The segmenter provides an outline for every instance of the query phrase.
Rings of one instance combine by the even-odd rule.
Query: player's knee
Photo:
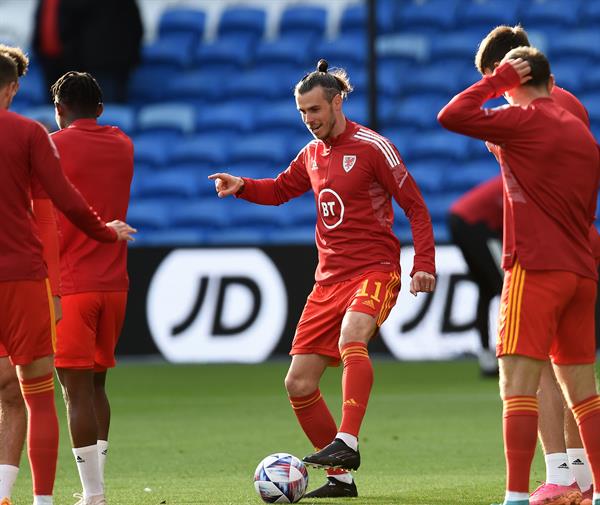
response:
[[[295,375],[288,374],[284,381],[286,390],[289,396],[294,397],[299,397],[306,396],[312,393],[317,389],[318,385],[313,380],[302,377]]]
[[[0,400],[3,408],[24,408],[24,404],[18,380],[15,374],[14,376],[4,378],[0,383]]]

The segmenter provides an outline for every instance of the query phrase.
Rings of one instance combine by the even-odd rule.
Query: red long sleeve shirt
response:
[[[43,279],[47,276],[47,270],[42,255],[42,246],[31,206],[31,177],[36,176],[43,188],[58,208],[96,240],[114,242],[117,238],[116,233],[106,225],[88,205],[79,193],[64,176],[61,169],[57,152],[45,129],[36,122],[6,110],[0,110],[0,223],[0,281]]]
[[[593,222],[600,178],[600,153],[593,137],[584,123],[549,97],[537,98],[526,107],[508,106],[491,109],[481,108],[487,100],[519,85],[520,79],[510,64],[505,63],[491,76],[485,77],[455,97],[437,116],[443,126],[453,131],[491,142],[497,146],[496,154],[501,167],[504,185],[504,215],[503,268],[509,269],[517,258],[525,269],[540,270],[565,270],[596,279],[597,272],[589,238],[590,227]]]
[[[320,284],[329,284],[346,280],[368,271],[390,271],[399,268],[400,244],[392,230],[393,219],[392,196],[403,209],[410,222],[415,246],[415,255],[412,273],[421,270],[435,275],[435,256],[433,232],[430,217],[421,194],[396,149],[386,138],[354,122],[346,120],[346,128],[339,136],[327,141],[314,140],[305,146],[285,171],[275,179],[244,179],[244,189],[240,197],[252,202],[269,205],[279,205],[312,189],[314,193],[317,210],[316,239],[319,261],[315,277]]]
[[[125,220],[129,203],[130,187],[133,175],[133,145],[129,137],[116,127],[98,125],[95,119],[80,119],[51,136],[59,152],[63,171],[91,205],[107,219]],[[60,213],[59,220],[61,234],[60,265],[62,293],[66,295],[80,292],[101,291],[120,291],[128,289],[129,283],[127,268],[127,242],[102,244],[89,238]]]

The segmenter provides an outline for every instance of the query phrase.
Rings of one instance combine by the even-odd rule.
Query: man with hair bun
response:
[[[395,304],[400,287],[400,245],[392,230],[394,216],[391,199],[395,199],[410,221],[415,249],[410,291],[414,296],[419,292],[431,293],[435,286],[434,240],[430,217],[420,192],[393,144],[383,136],[346,118],[342,109],[343,101],[352,90],[347,74],[341,69],[328,70],[328,62],[320,59],[316,69],[298,82],[295,88],[296,105],[303,121],[314,137],[276,179],[253,179],[222,173],[211,174],[219,197],[233,196],[264,205],[279,205],[312,189],[317,209],[316,238],[319,259],[314,287],[308,298],[296,330],[291,349],[292,361],[285,379],[285,385],[291,405],[303,430],[317,452],[304,458],[308,465],[327,468],[328,483],[305,495],[309,498],[351,497],[359,495],[350,471],[359,468],[358,434],[366,409],[373,381],[373,370],[367,347]],[[338,428],[319,390],[320,379],[328,366],[337,364],[343,363],[342,390],[343,402],[341,424]]]
[[[550,359],[560,385],[577,422],[593,475],[594,484],[593,505],[600,505],[600,495],[597,491],[600,480],[600,403],[594,373],[595,352],[594,311],[598,273],[589,234],[594,218],[600,178],[600,151],[590,131],[580,119],[553,100],[551,94],[554,83],[548,60],[539,50],[529,47],[518,47],[508,52],[494,71],[452,99],[438,115],[439,122],[449,130],[486,141],[501,165],[504,190],[504,219],[503,268],[505,272],[501,301],[497,352],[500,366],[500,390],[503,403],[503,429],[507,475],[504,505],[529,505],[529,481],[531,464],[535,450],[538,421],[538,403],[536,395],[545,363]],[[486,101],[502,95],[508,100],[509,106],[492,109],[482,108]]]

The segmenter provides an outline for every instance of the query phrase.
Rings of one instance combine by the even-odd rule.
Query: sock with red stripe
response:
[[[53,373],[44,376],[21,381],[21,388],[28,412],[28,432],[27,436],[28,448],[28,453],[33,481],[34,495],[48,497],[52,495],[56,471],[56,464],[58,451],[59,429],[54,399],[54,384]]]
[[[342,412],[342,420],[339,431],[357,437],[365,414],[373,382],[373,370],[366,344],[358,342],[352,342],[341,347],[341,355],[344,368],[342,382],[343,403]]]
[[[505,453],[507,472],[507,491],[514,493],[529,493],[529,486],[530,470],[537,442],[538,409],[537,398],[533,396],[515,396],[504,398],[503,427]]]
[[[600,438],[597,433],[600,433],[600,396],[596,395],[587,399],[572,407],[573,414],[579,427],[581,437],[592,470],[594,490],[596,493],[600,488]]]

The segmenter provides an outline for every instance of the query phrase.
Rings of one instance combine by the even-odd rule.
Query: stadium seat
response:
[[[414,159],[426,159],[461,160],[467,159],[469,154],[469,138],[441,130],[435,130],[431,132],[424,131],[414,136],[410,148],[410,156]]]
[[[213,245],[259,245],[266,242],[270,233],[270,229],[251,227],[244,228],[235,226],[235,227],[218,230],[208,231],[206,237],[206,243]]]
[[[179,103],[166,103],[154,104],[142,107],[138,114],[137,126],[140,131],[156,130],[163,131],[174,131],[182,134],[192,132],[195,127],[195,111],[194,106],[181,102]]]
[[[402,77],[404,91],[410,93],[435,93],[444,94],[450,97],[460,91],[460,72],[449,71],[447,63],[441,61],[435,64],[419,66],[412,66],[406,74]]]
[[[417,31],[429,33],[439,29],[446,30],[452,28],[456,22],[457,0],[428,0],[424,1],[408,0],[399,10],[396,17],[397,25],[401,26],[405,30]]]
[[[412,243],[412,231],[409,223],[406,219],[402,211],[396,207],[394,208],[395,218],[393,229],[393,232],[399,240],[401,245],[404,245]]]
[[[182,171],[171,169],[161,173],[155,173],[150,177],[143,178],[138,185],[139,196],[142,198],[192,198],[198,194],[198,187],[199,183],[197,174],[187,171]]]
[[[505,0],[499,2],[488,0],[467,0],[459,4],[456,19],[456,24],[462,28],[466,28],[471,30],[475,28],[482,32],[480,39],[484,37],[490,30],[493,27],[500,25],[514,25],[518,20],[519,0]]]
[[[198,43],[203,38],[205,29],[206,15],[204,11],[189,8],[177,7],[164,10],[159,21],[159,36],[162,37],[175,34],[192,34],[195,38],[195,43]]]
[[[433,223],[434,233],[434,238],[437,244],[446,244],[451,242],[451,237],[450,232],[447,225],[445,221],[443,222]]]
[[[224,10],[221,15],[218,27],[218,33],[220,38],[235,35],[245,35],[250,36],[255,41],[262,38],[265,30],[266,18],[266,10],[259,8],[243,7],[231,7]]]
[[[188,136],[180,140],[173,145],[169,158],[170,164],[189,163],[203,165],[222,165],[228,162],[229,145],[234,137],[224,135],[207,133]]]
[[[290,97],[281,101],[275,102],[266,107],[257,108],[255,118],[254,131],[261,132],[272,130],[279,132],[288,132],[293,135],[306,132],[306,128],[301,119],[301,117],[295,106],[290,92]]]
[[[595,93],[589,93],[584,95],[580,95],[579,97],[581,101],[588,111],[590,118],[591,123],[600,123],[600,92],[596,91]]]
[[[167,246],[171,247],[184,246],[197,246],[202,245],[205,241],[206,234],[201,228],[182,228],[159,230],[145,232],[142,236],[142,244],[148,246]]]
[[[308,226],[313,228],[313,240],[314,238],[314,231],[315,221],[317,217],[315,199],[312,191],[308,191],[307,193],[287,203],[286,204],[285,211],[289,218],[289,225],[295,227],[303,227]]]
[[[379,94],[385,96],[393,98],[398,98],[402,96],[404,77],[408,70],[414,64],[411,62],[405,62],[395,61],[392,59],[387,59],[379,62],[377,70],[377,87]]]
[[[216,72],[203,70],[194,70],[173,75],[166,83],[167,94],[171,100],[188,101],[198,104],[203,103],[209,103],[226,98],[225,89],[225,83],[234,78],[235,73],[224,71],[220,71]]]
[[[110,104],[104,104],[104,110],[102,114],[98,119],[98,123],[104,125],[116,126],[128,135],[132,135],[135,131],[135,112],[132,106],[128,105]]]
[[[366,36],[368,19],[366,3],[362,2],[361,3],[347,7],[343,12],[340,21],[340,26],[339,30],[340,34],[364,37]]]
[[[327,12],[325,8],[317,6],[304,6],[300,5],[286,8],[283,12],[280,20],[279,29],[280,36],[285,36],[293,34],[308,37],[313,36],[321,39],[325,35],[327,24]]]
[[[405,99],[398,102],[396,108],[390,112],[393,119],[393,123],[399,126],[405,126],[432,127],[437,126],[437,115],[443,106],[448,102],[449,98],[447,95],[440,95],[421,94],[409,96]]]
[[[199,46],[195,55],[195,62],[199,65],[200,69],[205,69],[214,68],[216,72],[218,69],[238,69],[247,67],[253,59],[255,46],[255,42],[251,36],[245,35],[233,35],[222,39],[216,39],[209,43],[204,43]]]
[[[444,179],[447,175],[447,171],[456,170],[445,161],[437,160],[435,161],[415,161],[408,166],[409,171],[415,180],[420,190],[425,193],[441,193],[445,190],[444,183]]]
[[[586,91],[594,91],[600,89],[600,67],[595,67],[591,68],[587,68],[581,77],[582,89]],[[557,78],[557,84],[561,85],[559,80]]]
[[[463,194],[459,192],[453,193],[446,192],[442,194],[431,194],[423,193],[423,196],[431,216],[432,221],[435,223],[445,223],[447,218],[449,207]]]
[[[41,123],[51,132],[56,131],[58,128],[55,118],[55,110],[54,106],[50,105],[41,105],[43,106],[31,107],[27,108],[23,111],[23,115]]]
[[[267,239],[268,243],[280,245],[312,245],[315,241],[315,226],[289,226],[289,227],[273,229],[268,233],[268,237]]]
[[[345,68],[353,65],[362,66],[366,65],[367,51],[367,41],[365,36],[347,35],[338,37],[334,39],[327,39],[322,41],[315,46],[313,59],[315,62],[322,58],[327,59],[331,67],[341,67]]]
[[[475,55],[480,42],[487,32],[483,32],[471,30],[462,30],[457,32],[443,33],[438,34],[431,39],[431,59],[436,60],[443,60],[438,63],[442,64],[444,59],[453,58],[472,64]]]
[[[128,209],[127,218],[128,223],[139,230],[153,230],[166,228],[169,224],[168,207],[166,201],[153,199],[154,200],[136,200],[131,202]]]
[[[564,32],[559,36],[551,38],[549,42],[549,56],[552,62],[557,58],[563,58],[568,59],[579,58],[583,56],[596,59],[600,59],[600,31],[597,29],[580,30]]]
[[[579,23],[582,25],[593,25],[597,28],[598,23],[600,23],[600,2],[596,1],[589,1],[587,2],[583,2],[579,18]]]
[[[143,65],[135,69],[129,81],[129,100],[134,104],[144,104],[148,102],[156,102],[166,97],[165,77],[172,74],[172,66],[152,65],[147,66]]]
[[[275,72],[262,68],[245,72],[225,85],[225,90],[233,96],[243,97],[245,99],[251,98],[258,99],[280,99],[287,98],[292,100],[294,87],[300,77],[297,71],[281,72]]]
[[[409,127],[384,127],[380,129],[380,133],[385,137],[391,141],[399,152],[402,158],[410,159],[410,147],[413,137],[416,133],[416,129]]]
[[[171,209],[170,216],[170,224],[176,228],[190,228],[195,227],[207,229],[227,227],[234,224],[230,217],[230,210],[231,202],[218,199],[214,194],[201,200],[182,202]]]
[[[528,2],[523,5],[520,12],[520,19],[526,28],[548,30],[553,28],[572,27],[577,26],[579,22],[580,3],[579,0],[540,0],[532,2]]]
[[[450,166],[445,175],[444,186],[447,191],[460,191],[465,192],[477,185],[498,175],[499,172],[498,165],[494,158],[490,155],[487,160],[477,161],[462,163],[458,166]]]
[[[41,105],[48,102],[50,93],[50,90],[45,90],[45,82],[40,68],[35,65],[30,65],[27,74],[19,79],[19,89],[15,99],[27,106],[34,106]]]
[[[192,62],[193,51],[197,44],[193,34],[173,34],[156,39],[153,43],[143,46],[142,53],[142,62],[146,65],[157,65],[172,66],[175,71],[189,67]]]
[[[137,135],[133,138],[134,148],[134,159],[136,164],[141,163],[147,166],[155,168],[165,165],[168,159],[170,149],[170,145],[167,137],[151,135]]]
[[[255,54],[255,63],[256,67],[261,69],[275,67],[281,67],[290,69],[295,67],[296,74],[301,74],[302,70],[301,66],[307,66],[313,63],[310,58],[313,53],[314,40],[312,36],[304,36],[296,34],[282,36],[273,40],[264,40],[258,43]],[[297,80],[302,76],[297,75]]]
[[[401,60],[407,60],[421,62],[428,61],[430,54],[430,44],[429,40],[425,35],[417,33],[402,33],[400,34],[391,34],[378,37],[376,49],[379,61],[384,61],[391,60],[394,62]]]
[[[235,226],[247,227],[254,226],[260,227],[279,226],[285,226],[291,223],[287,209],[282,209],[277,206],[268,205],[250,204],[247,202],[239,202],[239,205],[231,205],[228,213]]]
[[[241,138],[230,148],[231,160],[234,162],[240,162],[255,161],[273,164],[287,165],[288,161],[288,146],[289,140],[284,136],[277,136],[272,133],[265,133],[263,134],[257,134],[247,135]]]
[[[200,108],[196,116],[196,123],[195,127],[198,132],[208,132],[221,131],[229,133],[238,132],[245,132],[251,130],[255,121],[254,114],[254,107],[251,102],[239,101],[234,102],[230,101],[222,104],[208,105]]]
[[[564,88],[573,93],[577,94],[582,90],[583,84],[583,78],[585,73],[580,65],[570,62],[568,58],[557,61],[551,61],[551,69],[556,81],[556,85]]]

